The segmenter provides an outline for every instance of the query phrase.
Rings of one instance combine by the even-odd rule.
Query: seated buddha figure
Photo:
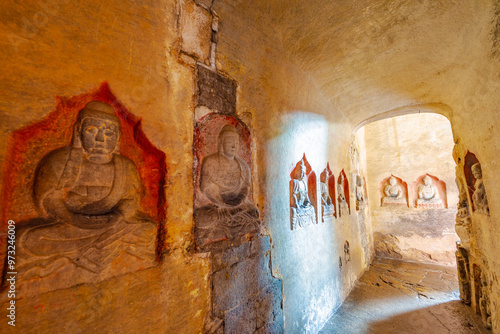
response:
[[[403,195],[403,191],[401,187],[398,183],[396,178],[392,176],[389,179],[389,183],[385,186],[383,191],[385,196],[382,199],[382,203],[383,205],[388,204],[386,205],[395,204],[406,204],[406,200]]]
[[[343,174],[341,172],[340,176],[339,181],[337,185],[338,192],[338,196],[339,210],[340,216],[348,215],[349,213],[349,208],[345,197],[344,186],[345,178]]]
[[[443,204],[439,196],[437,189],[432,184],[432,180],[427,174],[423,179],[423,184],[420,185],[417,192],[418,196],[417,202],[417,206],[424,205],[428,205],[430,204],[439,206]]]
[[[320,182],[321,198],[323,221],[334,218],[333,217],[335,212],[335,207],[332,201],[331,197],[329,193],[329,187],[328,183],[330,176],[329,170],[325,168],[325,172],[324,181]]]
[[[475,189],[472,198],[473,204],[474,202],[475,211],[484,214],[489,215],[489,209],[488,202],[484,185],[482,177],[482,172],[480,163],[476,163],[471,166],[471,171],[474,176],[476,180],[474,186]]]
[[[251,184],[251,178],[250,169],[246,162],[241,159],[236,155],[238,151],[240,137],[233,125],[224,125],[218,136],[218,151],[205,157],[202,162],[200,180],[200,190],[208,199],[210,203],[196,209],[194,213],[195,223],[195,238],[197,245],[201,247],[215,242],[227,240],[232,241],[247,234],[259,232],[260,228],[259,211],[249,199]]]
[[[71,267],[98,274],[119,257],[122,264],[132,260],[136,268],[155,265],[155,253],[156,225],[150,218],[140,211],[139,203],[141,190],[141,180],[135,164],[128,158],[120,154],[120,140],[121,136],[120,123],[111,105],[98,101],[91,101],[79,113],[74,128],[72,144],[53,151],[44,157],[38,166],[34,186],[34,200],[41,217],[31,220],[19,227],[18,242],[20,251],[18,255],[18,271],[23,278],[44,277],[64,267]]]
[[[367,203],[367,201],[364,189],[364,180],[360,175],[356,175],[356,204],[357,210],[361,210]]]
[[[316,211],[309,198],[309,193],[306,175],[306,167],[304,161],[305,160],[301,160],[300,169],[300,174],[298,179],[292,179],[293,183],[293,189],[292,191],[293,201],[291,209],[292,209],[292,229],[302,228],[311,225],[315,223],[316,219]]]

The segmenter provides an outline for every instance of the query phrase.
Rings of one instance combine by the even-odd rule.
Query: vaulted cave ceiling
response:
[[[269,1],[259,0],[251,4],[259,9],[262,25],[271,22],[287,56],[297,62],[298,66],[315,78],[318,86],[330,100],[333,106],[343,111],[354,125],[395,109],[409,109],[427,104],[443,104],[454,110],[463,109],[462,100],[463,95],[472,93],[471,87],[477,88],[477,84],[484,84],[485,66],[493,57],[494,26],[497,25],[493,1],[420,0],[392,1],[371,0],[363,1],[341,0],[310,0]]]

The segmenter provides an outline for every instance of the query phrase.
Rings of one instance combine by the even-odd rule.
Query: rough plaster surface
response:
[[[117,332],[128,333],[142,333],[146,332],[167,333],[197,333],[202,331],[204,319],[209,309],[209,281],[205,278],[210,266],[207,258],[198,257],[188,258],[177,252],[166,259],[161,266],[140,271],[95,284],[85,284],[75,287],[51,292],[34,297],[17,300],[16,307],[17,318],[15,327],[8,326],[5,320],[0,323],[1,333],[71,333],[113,333]],[[3,301],[0,306],[4,311],[7,307],[8,301]]]

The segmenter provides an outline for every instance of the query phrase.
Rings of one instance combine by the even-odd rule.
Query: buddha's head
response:
[[[236,130],[232,125],[225,125],[219,134],[218,139],[218,152],[224,156],[229,159],[233,159],[238,151],[239,145],[239,135]]]
[[[302,180],[306,175],[307,169],[304,161],[302,158],[300,166],[300,175],[299,179]]]
[[[476,179],[481,179],[482,177],[482,171],[480,163],[476,163],[471,166],[471,171],[473,175]]]
[[[429,186],[431,185],[431,179],[427,174],[423,179],[424,185]]]
[[[356,184],[359,188],[360,187],[364,185],[364,181],[362,177],[360,175],[356,175]]]
[[[389,183],[391,186],[395,186],[397,183],[397,181],[392,175],[389,179]]]
[[[113,154],[119,154],[121,133],[120,128],[120,122],[118,118],[114,113],[113,107],[106,103],[99,101],[90,101],[79,113],[78,118],[74,128],[73,143],[73,147],[78,148],[82,148],[85,156],[91,162],[100,164],[110,162],[113,158]]]

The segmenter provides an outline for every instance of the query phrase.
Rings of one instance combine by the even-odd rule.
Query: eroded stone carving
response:
[[[471,219],[469,215],[468,206],[468,202],[467,198],[466,189],[463,183],[456,177],[456,183],[459,190],[459,200],[457,204],[457,209],[455,229],[457,234],[460,238],[463,245],[467,247],[469,244],[470,235]]]
[[[393,176],[391,176],[388,181],[388,183],[383,190],[384,196],[382,199],[382,205],[397,205],[402,204],[406,205],[407,203],[406,197],[402,187],[398,182],[398,180]]]
[[[468,253],[466,249],[460,245],[460,242],[457,242],[457,249],[456,254],[458,275],[459,281],[460,294],[460,298],[462,302],[468,305],[471,303],[471,288],[470,279],[469,260]]]
[[[356,207],[357,211],[361,210],[366,204],[366,197],[364,189],[364,180],[360,175],[356,175]]]
[[[469,215],[468,206],[467,196],[465,187],[462,182],[458,180],[458,178],[455,179],[456,183],[459,190],[459,200],[457,204],[457,224]]]
[[[474,186],[475,190],[472,196],[472,200],[474,204],[475,211],[484,214],[489,215],[489,208],[484,185],[482,178],[482,172],[480,163],[476,163],[471,166],[471,171],[476,180]]]
[[[480,286],[480,296],[479,303],[481,316],[483,324],[487,329],[491,329],[492,324],[491,303],[489,295],[490,293],[490,286],[486,275],[483,271],[481,275]]]
[[[432,179],[426,174],[423,179],[423,183],[418,186],[418,192],[417,207],[424,206],[433,206],[440,207],[442,206],[442,202],[439,196],[439,194],[436,188],[432,183]]]
[[[339,176],[339,180],[337,185],[338,195],[339,212],[340,216],[348,215],[349,213],[349,209],[348,204],[346,200],[345,189],[345,183],[346,181],[345,176],[343,172],[341,172]]]
[[[324,171],[321,178],[320,186],[321,196],[322,214],[322,218],[323,222],[333,221],[332,220],[335,214],[335,205],[331,197],[330,192],[329,182],[331,175],[328,166]]]
[[[210,203],[195,209],[194,216],[196,224],[195,233],[195,239],[198,246],[203,247],[215,242],[229,240],[234,240],[247,234],[257,233],[260,229],[259,212],[249,198],[251,183],[250,169],[246,162],[237,156],[239,145],[240,137],[234,126],[227,124],[221,130],[218,135],[217,152],[205,157],[202,162],[200,180],[200,191],[208,198]]]
[[[292,213],[292,229],[302,228],[311,225],[315,223],[316,219],[316,214],[314,206],[313,206],[309,197],[308,181],[306,171],[306,166],[303,158],[300,163],[300,173],[298,179],[293,179],[293,188],[292,192],[293,202],[291,207]]]
[[[350,261],[350,246],[348,241],[345,241],[344,246],[344,255],[345,261],[346,263]]]
[[[65,272],[68,279],[79,279],[87,273],[98,274],[106,269],[118,258],[121,264],[129,264],[130,268],[119,268],[121,272],[155,265],[155,254],[156,224],[140,210],[139,202],[142,184],[137,168],[131,160],[120,154],[120,140],[121,136],[120,123],[111,105],[98,101],[91,101],[79,113],[74,129],[72,145],[55,150],[45,156],[39,165],[35,179],[34,190],[34,200],[42,217],[32,220],[20,228],[18,240],[19,247],[18,270],[21,278],[44,278],[56,272]]]

